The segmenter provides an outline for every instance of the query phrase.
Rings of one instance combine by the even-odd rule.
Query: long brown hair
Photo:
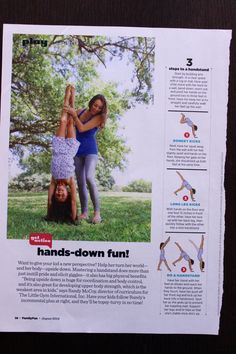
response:
[[[101,100],[102,104],[103,102],[103,107],[101,111],[102,112],[97,113],[100,114],[106,114],[107,112],[107,102],[104,96],[100,94],[98,94],[91,98],[88,105],[90,110],[92,106],[96,100]]]
[[[55,195],[52,196],[52,202],[50,207],[48,211],[47,219],[48,221],[52,221],[60,223],[60,222],[73,223],[72,214],[71,200],[71,196],[70,192],[68,192],[68,196],[64,202],[59,202],[55,197]]]

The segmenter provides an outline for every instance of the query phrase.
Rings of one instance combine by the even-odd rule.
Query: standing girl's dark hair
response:
[[[101,112],[97,113],[100,114],[106,114],[107,112],[107,102],[104,96],[100,94],[98,94],[91,98],[88,105],[90,110],[92,106],[96,100],[100,100],[102,102],[103,106]]]

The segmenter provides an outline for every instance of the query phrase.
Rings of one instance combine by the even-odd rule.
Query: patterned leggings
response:
[[[86,186],[87,184],[89,191],[91,200],[92,200],[94,211],[98,211],[100,210],[98,190],[95,181],[95,173],[98,157],[96,154],[91,154],[84,156],[75,156],[74,160],[75,162],[75,170],[77,181],[81,206],[81,213],[88,213],[88,192]]]

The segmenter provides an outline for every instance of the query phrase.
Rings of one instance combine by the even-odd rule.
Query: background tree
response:
[[[122,189],[122,191],[127,192],[138,192],[147,193],[151,193],[152,189],[152,183],[149,181],[144,180],[142,179],[138,179],[140,180],[135,180],[131,182],[126,186],[125,185]]]
[[[107,98],[109,109],[109,118],[105,129],[98,133],[99,155],[100,162],[104,165],[109,175],[114,167],[124,168],[127,154],[129,149],[125,144],[125,140],[118,136],[119,119],[130,106],[136,102],[150,103],[153,99],[152,86],[152,79],[154,59],[154,40],[150,38],[128,37],[110,38],[103,36],[83,36],[71,35],[67,36],[27,35],[14,34],[13,44],[12,83],[11,108],[10,147],[13,153],[20,157],[20,164],[28,174],[49,172],[50,164],[50,154],[51,138],[55,131],[58,121],[59,113],[62,107],[65,85],[71,80],[76,83],[76,107],[85,107],[92,96],[100,92]],[[122,92],[118,92],[118,83],[111,82],[105,83],[100,80],[97,71],[99,65],[108,65],[114,58],[118,58],[133,66],[133,90]],[[39,39],[47,42],[47,47],[40,44],[24,45],[24,40]]]

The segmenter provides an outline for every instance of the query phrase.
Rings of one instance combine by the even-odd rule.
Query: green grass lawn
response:
[[[13,239],[28,239],[30,233],[34,232],[45,233],[51,233],[54,240],[71,240],[94,241],[136,242],[150,242],[151,214],[151,194],[137,193],[114,193],[104,192],[100,194],[101,204],[102,224],[93,225],[87,221],[82,221],[79,225],[59,224],[51,222],[47,222],[43,219],[46,214],[47,197],[47,193],[34,193],[29,192],[25,193],[9,193],[8,204],[8,238]],[[90,214],[92,217],[92,209],[90,209]]]

